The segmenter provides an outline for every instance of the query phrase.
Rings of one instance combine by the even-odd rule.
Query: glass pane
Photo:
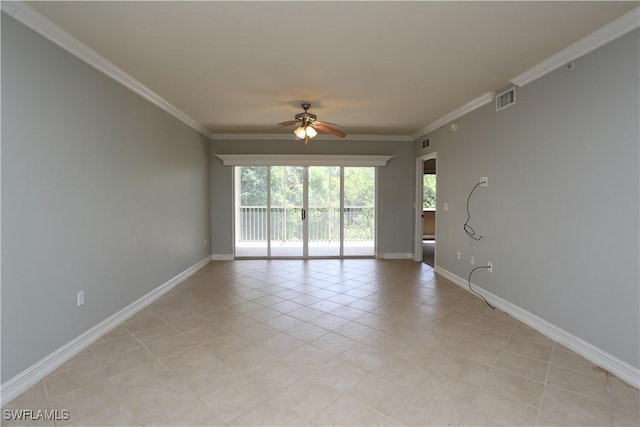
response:
[[[309,203],[308,217],[309,237],[308,252],[309,256],[340,256],[340,167],[311,166],[309,170]]]
[[[375,167],[344,167],[344,256],[374,256],[375,236]]]
[[[243,257],[263,257],[267,255],[267,166],[252,166],[250,167],[237,167],[236,174],[236,256]]]
[[[303,256],[303,235],[302,220],[304,168],[292,166],[271,166],[271,255],[278,257]]]

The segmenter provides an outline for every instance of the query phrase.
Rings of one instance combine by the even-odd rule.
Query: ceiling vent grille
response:
[[[496,111],[499,111],[510,106],[514,105],[516,102],[516,90],[515,86],[501,93],[496,96]]]

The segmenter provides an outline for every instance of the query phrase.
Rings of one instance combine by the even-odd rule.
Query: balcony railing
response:
[[[309,222],[309,242],[328,242],[340,240],[340,209],[332,207],[322,207],[312,206],[307,213],[307,218]],[[374,206],[345,206],[344,211],[344,242],[369,241],[374,241]],[[287,207],[279,207],[271,206],[271,241],[302,241],[301,206]],[[264,206],[240,206],[240,242],[262,242],[268,240],[267,229],[267,214],[268,208]]]

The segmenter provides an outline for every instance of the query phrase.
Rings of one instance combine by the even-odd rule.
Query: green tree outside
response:
[[[302,237],[299,210],[303,204],[303,167],[270,166],[270,186],[272,225],[272,240],[298,240]],[[339,240],[340,216],[340,167],[309,167],[309,207],[308,218],[310,222],[310,240]],[[373,240],[374,227],[375,167],[344,167],[344,206],[345,240]],[[240,202],[242,207],[264,207],[266,214],[267,198],[267,179],[269,167],[263,166],[240,167]],[[266,224],[266,216],[262,222]]]
[[[423,177],[423,208],[436,208],[436,174],[425,174]]]

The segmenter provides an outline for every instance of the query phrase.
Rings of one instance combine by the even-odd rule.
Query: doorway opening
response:
[[[375,253],[375,167],[311,166],[235,166],[235,258],[314,258],[373,257]]]
[[[423,254],[422,261],[433,268],[435,267],[436,225],[436,158],[423,161],[423,167],[422,216],[423,227],[422,228],[422,240]]]
[[[415,234],[414,239],[415,243],[414,256],[414,260],[422,262],[435,269],[436,263],[436,237],[437,231],[436,223],[437,179],[436,168],[437,156],[435,152],[416,159],[416,173]]]

